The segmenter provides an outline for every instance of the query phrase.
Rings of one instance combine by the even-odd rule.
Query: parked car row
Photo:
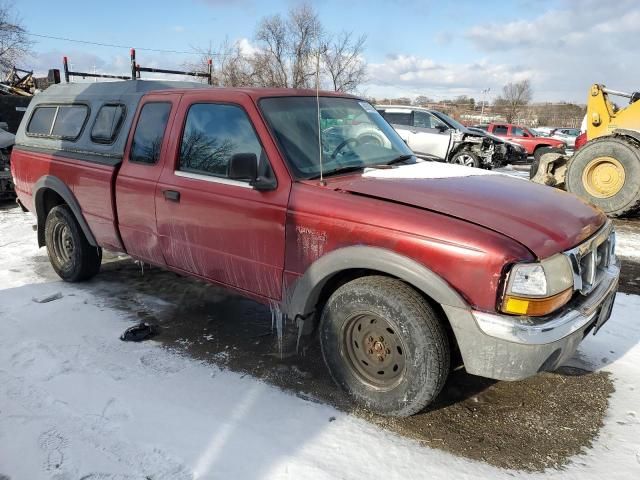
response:
[[[492,123],[467,127],[456,120],[441,112],[424,108],[401,105],[376,105],[376,110],[389,122],[418,157],[468,166],[490,169],[509,164],[526,162],[529,156],[537,158],[544,152],[553,151],[563,153],[568,149],[574,149],[580,130],[573,128],[549,128],[542,134],[526,127],[505,123]],[[359,127],[358,135],[353,136],[367,142],[375,141],[378,145],[380,140],[376,139],[368,132]]]
[[[538,150],[542,148],[555,148],[564,151],[568,145],[565,141],[555,138],[535,135],[531,130],[525,127],[507,123],[491,123],[484,125],[477,125],[475,128],[481,129],[487,132],[502,138],[506,138],[524,147],[528,155],[535,155]]]

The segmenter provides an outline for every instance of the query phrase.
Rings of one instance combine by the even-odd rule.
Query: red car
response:
[[[500,123],[492,123],[486,126],[486,131],[495,135],[506,138],[523,146],[529,155],[534,155],[536,150],[540,148],[547,147],[556,148],[564,150],[566,146],[565,142],[552,138],[535,136],[528,128],[512,124]]]
[[[572,356],[581,340],[608,320],[619,276],[612,225],[603,214],[571,194],[496,173],[454,165],[418,161],[394,130],[366,100],[340,94],[300,90],[204,88],[200,85],[132,81],[57,85],[34,97],[18,131],[11,164],[20,206],[36,216],[38,244],[46,247],[53,269],[67,282],[87,280],[99,272],[103,249],[130,254],[132,258],[227,287],[272,307],[274,315],[284,315],[298,326],[302,338],[317,339],[333,379],[362,405],[386,415],[410,415],[426,407],[440,392],[457,357],[471,374],[513,381],[555,368]],[[379,142],[359,140],[348,119],[357,118],[379,137]]]

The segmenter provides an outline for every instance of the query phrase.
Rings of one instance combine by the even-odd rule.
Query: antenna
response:
[[[320,175],[320,185],[326,185],[323,179],[323,161],[322,156],[321,121],[321,117],[319,99],[319,76],[320,60],[321,46],[319,43],[318,47],[316,59],[316,102],[317,112],[318,134],[319,157]]]

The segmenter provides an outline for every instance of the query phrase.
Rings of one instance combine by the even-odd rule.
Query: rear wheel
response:
[[[67,205],[59,205],[51,209],[47,216],[45,224],[45,239],[50,263],[57,274],[64,280],[70,282],[77,282],[89,279],[99,272],[102,256],[101,248],[90,246],[75,217]]]
[[[640,150],[635,142],[627,138],[614,136],[597,139],[588,143],[577,152],[570,161],[567,168],[566,181],[567,190],[584,198],[601,209],[610,216],[614,217],[628,215],[640,209]]]
[[[456,153],[455,153],[451,159],[450,163],[472,167],[480,168],[480,161],[478,156],[474,153],[469,150],[464,149]]]
[[[428,405],[440,392],[448,376],[450,357],[447,336],[439,317],[426,300],[414,289],[400,280],[379,276],[371,276],[357,279],[344,285],[335,291],[328,301],[322,313],[320,335],[323,357],[334,380],[358,403],[379,414],[397,416],[407,416],[418,412]]]

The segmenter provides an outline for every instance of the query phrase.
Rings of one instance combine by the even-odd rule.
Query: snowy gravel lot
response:
[[[598,335],[588,337],[570,364],[595,371],[609,372],[614,386],[603,425],[591,445],[562,468],[532,473],[503,469],[457,456],[380,428],[375,424],[322,403],[307,400],[225,366],[224,358],[216,365],[154,340],[137,344],[120,342],[117,337],[133,320],[124,310],[113,306],[108,289],[98,282],[81,286],[65,284],[57,280],[36,244],[32,218],[15,208],[1,208],[0,217],[0,479],[109,479],[113,480],[214,478],[219,479],[358,479],[369,477],[393,479],[442,478],[527,478],[640,479],[640,296],[619,293],[611,320]],[[626,246],[628,257],[639,257],[632,227],[619,233],[619,243]],[[163,299],[141,291],[134,294],[136,305],[162,306]]]

